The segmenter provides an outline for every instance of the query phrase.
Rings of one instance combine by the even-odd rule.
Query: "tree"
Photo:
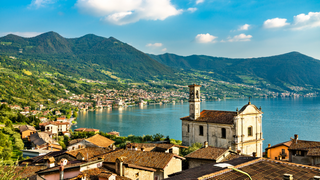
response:
[[[13,128],[12,121],[8,120],[5,122],[5,127],[8,127],[12,129]]]
[[[154,135],[153,136],[154,141],[161,141],[161,139],[165,136],[159,133],[158,133]]]

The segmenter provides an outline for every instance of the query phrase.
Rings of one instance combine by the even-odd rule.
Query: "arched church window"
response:
[[[252,136],[252,126],[251,126],[249,127],[248,128],[248,136]]]
[[[221,138],[224,138],[225,140],[226,136],[226,129],[225,128],[221,128]]]
[[[199,99],[199,93],[197,89],[196,94],[196,98]]]
[[[188,134],[190,131],[190,125],[188,123],[187,130]]]

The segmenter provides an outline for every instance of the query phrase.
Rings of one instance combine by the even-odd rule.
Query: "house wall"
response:
[[[45,126],[45,131],[47,132],[48,131],[52,131],[53,134],[57,134],[58,132],[58,126],[54,125],[50,125],[52,124]]]
[[[67,147],[67,150],[70,151],[82,148],[86,147],[85,143],[81,142],[78,142],[78,143],[71,145]]]
[[[60,173],[59,172],[55,173],[46,175],[41,175],[41,177],[47,180],[56,180],[60,179]],[[79,170],[75,170],[73,171],[65,171],[64,174],[64,179],[69,178],[71,178],[77,176],[80,172]]]
[[[124,169],[124,176],[126,177],[134,180],[138,178],[142,180],[153,180],[154,178],[154,172],[150,171],[140,170],[142,169],[138,169],[126,167]]]
[[[281,159],[284,160],[289,160],[289,154],[288,147],[286,146],[282,145],[280,146],[274,147],[267,150],[267,154],[268,158],[273,159],[275,159],[277,156],[277,160],[279,160],[279,154],[282,153],[282,149],[285,149],[285,152],[287,155],[285,159]]]
[[[305,155],[306,156],[297,156],[293,155],[292,158],[292,162],[294,163],[307,165],[311,165],[312,163],[312,158]]]
[[[24,130],[21,134],[21,137],[22,139],[29,138],[31,134],[35,133],[37,131],[27,130],[25,132]]]
[[[192,168],[197,167],[202,165],[207,164],[215,163],[217,161],[213,160],[208,160],[194,159],[188,159],[189,165],[189,169]]]
[[[168,178],[168,175],[178,172],[182,171],[182,160],[178,158],[173,157],[166,167],[164,168],[164,172],[163,174],[164,178]]]

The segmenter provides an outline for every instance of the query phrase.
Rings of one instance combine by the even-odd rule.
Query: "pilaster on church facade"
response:
[[[251,155],[255,152],[258,156],[262,157],[262,145],[263,141],[262,132],[262,111],[250,102],[242,107],[240,110],[232,111],[202,110],[200,114],[200,86],[194,84],[189,86],[190,97],[189,98],[189,116],[181,118],[182,122],[182,145],[190,146],[194,143],[207,141],[210,146],[226,148],[231,147],[232,150],[239,151],[244,154]],[[199,100],[196,97],[197,92]],[[195,105],[199,105],[196,108]]]

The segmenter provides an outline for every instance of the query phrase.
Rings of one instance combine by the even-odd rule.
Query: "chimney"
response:
[[[113,151],[116,150],[116,146],[114,145],[112,145],[112,149]]]
[[[62,161],[61,160],[59,169],[60,175],[60,180],[63,180],[64,178],[64,165]]]
[[[320,176],[314,176],[313,179],[316,180],[320,180]]]
[[[291,174],[284,174],[283,176],[283,180],[293,180],[293,175]]]
[[[204,148],[207,148],[208,146],[208,142],[206,140],[204,143]]]
[[[271,144],[268,144],[268,148],[272,147],[271,146]]]
[[[143,145],[141,148],[141,151],[144,151],[145,149],[145,147]]]
[[[252,156],[255,157],[257,156],[255,151],[254,153],[253,151]]]
[[[298,138],[298,134],[295,134],[294,137],[295,143],[297,143]]]

